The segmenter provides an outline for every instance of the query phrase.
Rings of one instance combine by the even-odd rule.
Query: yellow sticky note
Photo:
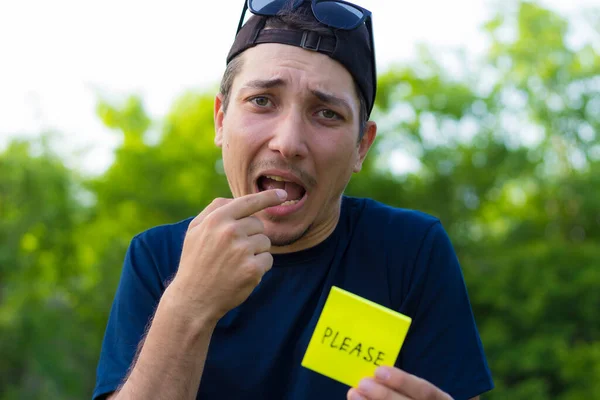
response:
[[[372,377],[377,367],[381,365],[393,366],[397,358],[411,323],[411,318],[334,286],[327,299],[303,359],[302,366],[350,386],[356,386],[363,377]]]

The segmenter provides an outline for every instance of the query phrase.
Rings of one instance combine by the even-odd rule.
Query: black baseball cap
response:
[[[330,30],[331,35],[323,35],[312,31],[289,28],[265,28],[266,21],[270,17],[262,15],[252,15],[246,23],[239,30],[227,57],[227,64],[247,49],[263,43],[280,43],[299,47],[324,54],[341,63],[351,74],[367,103],[367,115],[370,115],[374,105],[376,90],[376,77],[372,33],[364,23],[351,30],[333,28],[317,20],[310,8],[310,1],[305,1],[299,6],[305,15]]]

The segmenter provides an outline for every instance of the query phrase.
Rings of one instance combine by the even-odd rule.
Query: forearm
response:
[[[128,377],[116,395],[110,399],[125,400],[146,399],[150,398],[165,399],[195,399],[202,374],[211,337],[216,321],[208,316],[195,315],[191,318],[169,294],[167,289],[157,308],[155,315],[135,363]]]

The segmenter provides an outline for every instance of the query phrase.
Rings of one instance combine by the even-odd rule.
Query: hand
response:
[[[216,199],[191,221],[184,242],[178,272],[167,289],[171,299],[175,298],[179,309],[188,316],[200,315],[216,322],[226,313],[246,300],[252,291],[259,283],[266,272],[272,267],[273,259],[270,253],[271,243],[268,237],[263,234],[264,228],[263,224],[254,214],[266,208],[281,204],[287,196],[286,191],[278,189],[265,191],[233,199]]]
[[[407,373],[399,369],[390,367],[379,367],[376,371],[375,377],[362,379],[357,388],[350,389],[347,396],[348,400],[453,400],[450,396],[430,383],[416,376]]]

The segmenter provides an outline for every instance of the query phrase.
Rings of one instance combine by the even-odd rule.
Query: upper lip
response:
[[[271,170],[267,170],[263,171],[256,176],[255,181],[258,186],[258,179],[262,176],[277,176],[301,186],[307,193],[308,189],[307,185],[297,176],[287,171],[273,169]]]

